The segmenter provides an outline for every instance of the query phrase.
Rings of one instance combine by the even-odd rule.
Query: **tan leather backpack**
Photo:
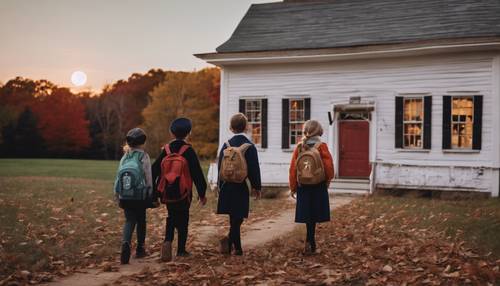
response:
[[[319,149],[321,142],[317,142],[314,146],[310,147],[306,144],[301,143],[298,147],[299,149],[299,153],[296,164],[297,172],[297,180],[300,185],[315,185],[324,182],[326,178],[325,172]]]
[[[252,145],[248,143],[245,143],[238,147],[233,147],[226,141],[227,148],[223,152],[223,156],[221,164],[220,177],[224,182],[239,183],[244,182],[248,175],[247,164],[245,157],[245,153],[247,149]]]

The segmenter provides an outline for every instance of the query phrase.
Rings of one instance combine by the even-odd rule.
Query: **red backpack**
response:
[[[178,153],[171,152],[169,144],[164,147],[166,154],[161,163],[161,172],[160,181],[158,185],[158,191],[161,195],[160,198],[162,203],[168,203],[177,202],[190,197],[192,189],[192,180],[189,168],[188,162],[182,155],[191,145],[183,145],[180,149]]]

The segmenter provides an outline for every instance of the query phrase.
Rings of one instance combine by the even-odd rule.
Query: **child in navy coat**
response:
[[[249,192],[246,180],[241,183],[225,182],[220,177],[222,159],[224,155],[224,150],[228,148],[227,143],[232,147],[239,147],[246,143],[250,144],[249,148],[245,151],[244,155],[247,166],[247,177],[250,182],[253,193],[256,198],[260,198],[261,190],[261,180],[257,149],[253,143],[246,137],[245,133],[247,129],[247,119],[243,113],[238,113],[233,115],[230,121],[230,129],[235,135],[222,145],[219,155],[218,165],[219,179],[218,183],[219,191],[217,214],[229,214],[230,230],[228,236],[221,240],[221,252],[229,255],[234,247],[234,255],[243,255],[240,233],[240,228],[245,218],[248,218],[249,210]]]
[[[179,201],[166,204],[168,215],[166,222],[165,238],[161,250],[161,261],[170,261],[172,258],[172,242],[174,238],[175,229],[177,229],[178,237],[178,241],[177,256],[185,257],[191,255],[186,249],[186,245],[188,233],[189,215],[189,211],[192,199],[192,192],[186,198]],[[191,120],[187,118],[178,118],[171,123],[170,130],[171,134],[176,138],[167,145],[170,152],[177,153],[184,148],[187,148],[182,155],[188,163],[190,175],[197,191],[201,205],[205,205],[207,200],[205,195],[207,184],[198,158],[194,149],[186,141],[191,132],[192,126]],[[161,164],[163,159],[167,156],[167,151],[164,147],[159,156],[152,165],[152,172],[153,182],[157,185],[162,172]]]

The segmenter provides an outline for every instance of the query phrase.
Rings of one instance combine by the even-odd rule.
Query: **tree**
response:
[[[88,127],[88,122],[86,119],[84,106],[76,95],[72,94],[67,88],[54,88],[49,94],[40,96],[37,101],[34,110],[38,120],[38,127],[50,153],[54,155],[65,155],[77,153],[89,146],[90,142]]]
[[[28,106],[19,116],[17,123],[12,122],[2,129],[2,135],[5,139],[2,145],[2,155],[8,157],[39,157],[43,154],[44,148],[43,149],[44,144],[43,140],[38,131],[36,117]]]
[[[151,92],[151,104],[143,110],[143,116],[145,120],[143,125],[148,135],[148,152],[155,157],[159,152],[162,145],[172,139],[169,133],[169,126],[171,121],[177,117],[185,116],[191,119],[193,123],[193,127],[191,139],[193,146],[197,151],[200,157],[205,158],[214,157],[217,149],[218,139],[218,107],[215,98],[218,93],[214,91],[219,78],[219,70],[215,68],[210,68],[195,72],[179,72],[170,74],[165,78],[167,79]]]

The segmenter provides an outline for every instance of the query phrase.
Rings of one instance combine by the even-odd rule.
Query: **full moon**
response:
[[[71,82],[76,86],[82,86],[86,83],[87,79],[87,75],[84,72],[80,71],[76,71],[72,73],[71,78]]]

